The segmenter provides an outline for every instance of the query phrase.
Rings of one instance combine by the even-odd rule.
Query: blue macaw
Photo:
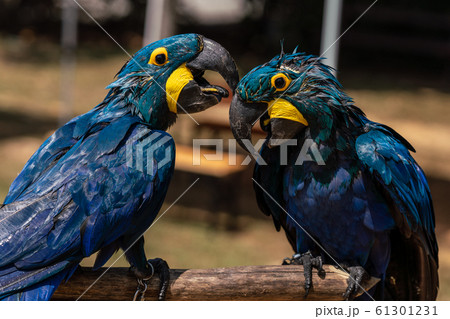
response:
[[[143,233],[153,222],[164,200],[174,168],[175,146],[172,137],[164,131],[176,121],[177,113],[201,111],[217,103],[229,93],[222,87],[211,85],[202,77],[205,70],[212,70],[220,73],[233,90],[239,79],[235,63],[228,52],[216,42],[196,34],[184,34],[157,41],[141,49],[120,70],[115,81],[107,87],[109,91],[103,102],[87,113],[71,120],[49,137],[29,160],[11,186],[0,212],[0,300],[49,300],[60,283],[70,278],[82,259],[99,251],[93,268],[100,268],[118,248],[122,248],[136,276],[142,280],[153,274],[152,268],[161,275],[163,285],[159,297],[163,300],[168,281],[168,265],[161,259],[146,260]]]
[[[438,289],[438,249],[435,234],[435,221],[430,192],[424,173],[408,151],[414,148],[391,127],[369,120],[344,92],[340,84],[320,58],[295,51],[291,54],[283,53],[249,72],[239,83],[230,108],[230,124],[235,137],[247,151],[257,152],[244,142],[251,139],[251,127],[260,119],[261,126],[268,136],[260,152],[261,159],[254,168],[254,186],[259,207],[266,215],[272,215],[277,230],[284,229],[295,254],[291,262],[304,265],[306,294],[311,286],[311,267],[321,268],[322,262],[337,263],[349,272],[349,285],[344,295],[346,299],[354,297],[361,282],[368,275],[380,278],[381,282],[360,299],[435,300]]]

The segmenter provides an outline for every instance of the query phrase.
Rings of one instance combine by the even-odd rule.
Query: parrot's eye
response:
[[[155,61],[158,64],[164,64],[166,60],[166,56],[163,54],[158,54],[157,56],[156,54]]]
[[[154,65],[161,66],[167,63],[168,61],[168,56],[166,48],[162,47],[155,49],[152,53],[149,61],[148,64],[152,64]]]
[[[288,87],[291,82],[291,79],[284,74],[283,73],[279,73],[279,74],[274,75],[271,80],[271,83],[274,88],[275,86],[276,91],[280,91],[284,90]]]
[[[283,88],[285,86],[286,82],[284,78],[280,77],[276,79],[274,83],[275,83],[275,87],[279,89]]]

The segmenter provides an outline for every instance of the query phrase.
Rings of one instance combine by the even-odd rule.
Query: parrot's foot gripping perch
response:
[[[347,279],[348,285],[346,290],[343,296],[346,300],[352,300],[359,290],[362,289],[361,283],[365,280],[370,278],[370,277],[363,267],[359,266],[353,266],[351,267],[345,267],[345,268],[349,273],[349,278]]]
[[[322,257],[320,256],[313,257],[310,251],[303,254],[296,254],[291,257],[293,258],[284,258],[282,265],[304,265],[305,289],[305,298],[307,297],[311,287],[312,287],[312,268],[317,268],[319,277],[323,279],[325,276],[325,272],[322,267],[323,266]]]
[[[141,301],[145,300],[145,293],[147,289],[148,282],[152,277],[155,273],[159,275],[160,283],[160,288],[158,298],[159,302],[165,300],[166,291],[169,285],[170,277],[170,269],[166,261],[160,258],[157,258],[148,260],[148,267],[145,272],[140,271],[135,268],[131,268],[137,278],[138,284],[137,289],[134,296],[133,301]]]

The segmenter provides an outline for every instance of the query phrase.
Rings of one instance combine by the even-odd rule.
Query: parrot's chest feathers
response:
[[[311,217],[333,219],[340,218],[342,212],[350,215],[354,208],[355,198],[364,197],[364,187],[361,187],[362,179],[362,173],[359,169],[355,159],[341,151],[331,150],[327,147],[319,145],[317,148],[321,157],[321,161],[317,160],[319,155],[312,156],[314,160],[306,161],[301,165],[288,165],[285,171],[285,185],[289,185],[285,191],[285,198],[295,198],[303,209],[300,213],[307,218]],[[299,155],[293,154],[294,159]],[[348,219],[343,223],[347,224]]]

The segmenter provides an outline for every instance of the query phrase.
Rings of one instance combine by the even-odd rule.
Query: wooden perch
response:
[[[324,265],[326,275],[324,279],[319,278],[317,271],[313,269],[313,287],[305,299],[303,266],[290,266],[253,266],[207,269],[172,269],[170,273],[171,278],[166,300],[207,300],[343,300],[342,296],[347,286],[348,275],[332,266]],[[132,300],[137,287],[137,281],[133,274],[129,272],[127,268],[111,268],[84,294],[80,300],[110,300],[114,301],[127,300]],[[53,300],[76,300],[105,270],[92,271],[84,268],[77,272],[73,276],[67,283],[60,286],[54,294]],[[144,300],[155,300],[159,290],[159,280],[156,275],[150,282]],[[367,290],[374,286],[380,279],[372,278],[363,284],[363,288]]]

